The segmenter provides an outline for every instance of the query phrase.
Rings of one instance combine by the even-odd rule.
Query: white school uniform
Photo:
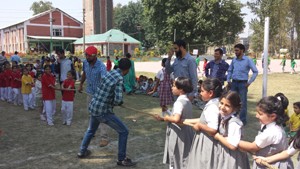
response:
[[[49,125],[52,125],[50,126],[54,125],[53,122],[54,122],[53,117],[54,113],[55,115],[56,104],[56,100],[44,100],[43,102],[46,113],[48,126]]]
[[[255,141],[254,141],[257,146],[261,148],[260,150],[256,152],[257,157],[258,156],[268,156],[273,155],[279,153],[284,150],[286,150],[288,146],[285,133],[282,127],[274,122],[273,122],[266,125],[261,125],[261,130],[257,136],[255,137]],[[289,157],[287,160],[283,160],[270,164],[278,168],[290,168],[294,165]],[[265,168],[265,167],[253,161],[253,169],[260,169]],[[266,126],[265,129],[264,128],[263,130],[264,126]]]
[[[4,87],[0,87],[0,92],[1,100],[4,101],[5,101],[5,88]]]
[[[30,94],[22,94],[23,98],[23,102],[24,110],[26,110],[27,111],[30,106],[30,101],[29,97],[30,99]]]
[[[62,100],[61,110],[62,114],[62,119],[64,124],[65,122],[67,125],[71,125],[73,114],[73,103],[75,102],[71,101],[66,101]]]
[[[21,105],[22,103],[22,99],[21,88],[12,88],[12,100],[15,106],[16,105]]]

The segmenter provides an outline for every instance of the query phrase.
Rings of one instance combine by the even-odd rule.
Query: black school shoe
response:
[[[80,152],[77,154],[77,157],[80,158],[87,158],[91,153],[91,151],[90,150],[86,150],[84,153]]]
[[[131,159],[130,159],[126,157],[123,161],[117,161],[117,165],[122,166],[128,167],[133,166],[134,166],[138,163],[134,162],[132,162]]]

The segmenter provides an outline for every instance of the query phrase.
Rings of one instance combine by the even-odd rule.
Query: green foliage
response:
[[[227,32],[232,32],[232,36],[235,36],[243,30],[244,26],[241,10],[242,4],[236,0],[203,0],[199,1],[191,0],[141,0],[145,8],[145,14],[148,19],[149,24],[154,26],[150,28],[153,29],[151,36],[156,38],[159,43],[165,44],[169,41],[173,41],[174,35],[174,29],[176,29],[176,39],[184,39],[187,43],[210,44],[219,45],[224,43],[224,41],[227,37]]]
[[[44,12],[53,8],[52,3],[53,2],[41,0],[39,1],[37,1],[33,2],[33,3],[30,8],[31,11],[33,11],[33,15],[34,15]]]
[[[264,26],[264,22],[266,17],[270,17],[270,35],[269,33],[270,42],[269,44],[271,53],[278,53],[280,48],[290,48],[290,51],[293,51],[293,46],[294,40],[293,42],[294,37],[292,32],[296,29],[297,34],[300,35],[300,1],[298,0],[257,0],[246,3],[255,15],[259,18],[254,20],[250,23],[251,28],[255,31],[251,38],[251,45],[254,51],[258,52],[262,51],[263,47]],[[298,36],[297,39],[299,47],[300,47],[300,36]]]
[[[114,8],[114,24],[116,28],[128,34],[138,40],[140,40],[139,37],[139,35],[140,31],[143,35],[143,27],[142,23],[143,17],[143,7],[141,3],[142,2],[129,2],[128,5],[121,6],[123,5],[119,4]],[[141,26],[141,29],[139,30],[138,31],[138,26]]]

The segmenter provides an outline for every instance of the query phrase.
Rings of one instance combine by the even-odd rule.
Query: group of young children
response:
[[[56,105],[55,90],[62,90],[62,108],[61,106],[62,118],[63,124],[67,125],[71,125],[73,114],[73,105],[75,90],[75,81],[76,73],[73,71],[69,71],[67,75],[67,79],[61,84],[61,87],[56,87],[56,79],[54,75],[51,70],[51,65],[47,64],[42,68],[39,65],[35,67],[29,63],[24,66],[23,64],[17,64],[17,62],[12,62],[12,65],[10,62],[6,61],[0,69],[0,96],[1,100],[13,104],[17,106],[23,105],[25,111],[37,109],[40,113],[40,119],[47,122],[48,125],[50,126],[54,125],[53,117],[56,111]]]
[[[280,169],[287,168],[293,168],[293,164],[290,157],[298,151],[300,147],[299,141],[300,137],[299,125],[300,119],[295,117],[300,116],[300,108],[299,102],[294,103],[294,113],[289,121],[287,110],[288,104],[288,99],[281,93],[263,98],[256,104],[256,117],[261,125],[260,129],[253,142],[243,141],[243,135],[248,134],[243,132],[243,124],[238,117],[238,113],[241,107],[241,101],[238,93],[229,90],[223,91],[221,82],[216,79],[208,79],[204,80],[200,88],[200,95],[203,101],[207,102],[201,114],[200,118],[192,118],[192,105],[186,94],[192,92],[192,82],[187,78],[179,77],[173,82],[172,94],[178,97],[173,106],[172,112],[163,116],[157,115],[154,117],[158,120],[167,122],[167,129],[163,162],[169,165],[171,169],[199,169],[225,169],[245,169],[250,168],[249,159],[246,153],[255,154],[253,164],[253,168],[266,168],[266,161],[271,163],[271,165]],[[291,126],[292,132],[296,132],[295,136],[291,139],[293,142],[288,149],[287,137],[284,129],[284,125]]]

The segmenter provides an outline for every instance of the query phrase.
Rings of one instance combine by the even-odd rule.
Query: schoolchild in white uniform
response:
[[[242,128],[243,124],[241,120],[237,117],[237,113],[241,107],[241,100],[238,93],[233,91],[229,91],[221,96],[219,105],[220,111],[219,122],[220,120],[218,132],[214,137],[215,139],[219,141],[217,145],[217,150],[216,148],[215,154],[218,160],[214,162],[218,164],[215,169],[222,169],[226,168],[231,169],[250,169],[250,166],[248,158],[247,153],[241,151],[237,149],[242,133]]]
[[[63,81],[62,86],[61,86],[63,91],[62,98],[62,105],[61,109],[62,115],[63,125],[71,125],[73,114],[73,108],[75,89],[75,80],[76,75],[75,71],[69,71],[67,74],[67,79]]]
[[[298,130],[296,134],[293,139],[292,139],[290,144],[288,148],[288,149],[285,150],[277,154],[270,156],[266,157],[260,156],[253,156],[253,157],[258,164],[262,163],[262,160],[270,164],[279,161],[283,160],[288,159],[292,156],[298,153],[298,162],[296,169],[300,169],[299,157],[300,143],[300,130]]]
[[[258,134],[253,142],[249,142],[241,140],[239,144],[239,148],[250,153],[254,153],[258,156],[270,156],[280,152],[286,149],[288,145],[286,140],[286,136],[282,125],[288,120],[288,116],[284,112],[283,106],[282,105],[282,101],[281,97],[268,96],[270,97],[265,97],[260,100],[257,104],[256,109],[257,110],[256,117],[261,124],[261,128]],[[288,160],[283,160],[272,163],[273,166],[282,169],[293,168],[293,164],[290,158],[286,159]],[[261,164],[257,163],[253,160],[253,169],[262,169],[266,167]]]
[[[192,118],[192,104],[188,98],[187,93],[193,92],[193,88],[191,80],[185,77],[179,77],[175,79],[175,81],[172,90],[173,95],[179,96],[173,106],[172,115],[166,115],[162,117],[160,115],[156,115],[155,118],[160,121],[164,121],[168,122],[167,130],[166,134],[165,149],[164,154],[163,163],[169,164],[170,169],[181,169],[186,168],[187,161],[194,133],[190,126],[178,125],[182,118]]]
[[[44,121],[46,120],[46,114],[43,103],[42,96],[42,73],[37,73],[36,77],[37,77],[35,84],[35,89],[34,87],[35,93],[34,91],[35,95],[35,103],[36,107],[40,112],[40,118],[43,122]]]
[[[211,169],[216,168],[217,163],[216,162],[216,156],[214,153],[217,143],[217,142],[213,137],[217,132],[218,128],[219,110],[219,98],[222,93],[222,86],[221,82],[217,79],[213,79],[207,78],[209,79],[204,80],[201,86],[201,91],[200,95],[201,95],[203,101],[207,102],[201,114],[200,118],[192,119],[184,119],[182,124],[193,126],[194,130],[196,130],[196,133],[194,137],[190,153],[188,159],[187,169]]]
[[[20,71],[18,70],[18,66],[16,65],[12,67],[12,79],[11,83],[12,89],[12,101],[14,104],[15,105],[21,105],[22,103],[22,99],[21,88],[22,84],[21,81],[22,75]]]

